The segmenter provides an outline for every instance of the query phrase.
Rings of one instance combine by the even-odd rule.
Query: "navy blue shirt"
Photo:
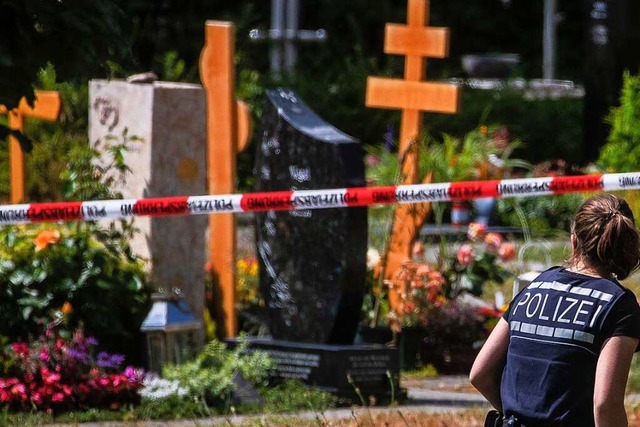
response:
[[[593,408],[593,398],[596,366],[602,346],[606,339],[615,336],[626,336],[640,338],[640,308],[634,294],[616,281],[592,277],[571,272],[561,267],[554,267],[542,273],[513,299],[504,318],[510,325],[510,338],[506,362],[501,381],[501,396],[504,414],[515,415],[526,425],[590,427],[594,425]]]

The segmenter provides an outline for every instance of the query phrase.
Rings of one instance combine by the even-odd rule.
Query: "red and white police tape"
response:
[[[297,210],[365,206],[380,204],[436,202],[490,197],[503,198],[541,196],[568,193],[623,190],[640,188],[640,172],[628,173],[533,178],[406,185],[392,186],[250,193],[240,194],[166,197],[158,198],[21,204],[11,205],[0,205],[0,224],[32,223],[50,221],[89,221],[144,216],[164,216],[251,212],[271,210]]]

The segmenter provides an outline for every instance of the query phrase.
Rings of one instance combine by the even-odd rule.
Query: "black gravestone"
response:
[[[269,329],[273,338],[277,340],[324,344],[352,344],[360,317],[366,274],[367,228],[367,207],[286,211],[270,211],[256,214],[256,240],[260,271],[260,288],[267,307]],[[257,191],[310,190],[364,186],[365,180],[362,148],[358,141],[333,127],[318,116],[290,89],[269,90],[263,116],[263,133],[256,159]]]
[[[289,342],[257,338],[242,338],[248,341],[248,351],[264,351],[275,361],[275,369],[272,375],[272,380],[297,380],[321,390],[355,402],[373,397],[378,401],[384,402],[403,401],[406,397],[406,390],[399,387],[399,351],[379,345],[333,345]],[[227,341],[228,345],[233,348],[238,344],[238,340],[232,339]]]
[[[638,0],[584,0],[584,38],[585,42],[584,79],[585,94],[584,103],[584,133],[587,161],[597,161],[601,147],[605,144],[609,129],[604,120],[611,108],[619,104],[619,99],[623,73],[627,70],[634,74],[639,73],[640,53],[638,46],[640,39],[640,27],[637,23],[640,18],[640,6]]]

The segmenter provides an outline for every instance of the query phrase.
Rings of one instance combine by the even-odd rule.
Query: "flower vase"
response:
[[[403,370],[414,370],[422,366],[422,355],[423,341],[426,334],[424,329],[419,327],[403,327],[397,338],[397,345],[399,353],[400,369]]]
[[[455,226],[461,226],[470,224],[471,205],[468,200],[454,200],[451,204],[451,224]]]
[[[368,344],[375,344],[386,345],[393,341],[393,332],[391,328],[387,326],[370,326],[362,324],[358,326],[358,330],[354,342],[355,345]]]
[[[469,374],[472,365],[478,353],[479,349],[475,349],[470,345],[438,344],[431,342],[424,338],[422,351],[424,359],[424,363],[428,363],[432,364],[439,374],[450,375]]]
[[[484,197],[482,198],[474,199],[472,203],[473,207],[474,215],[474,222],[480,223],[486,226],[489,226],[496,208],[497,202],[496,198],[490,197]]]

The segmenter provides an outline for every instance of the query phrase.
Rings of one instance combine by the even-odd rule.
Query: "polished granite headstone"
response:
[[[268,325],[273,338],[279,340],[325,344],[352,344],[360,317],[366,273],[367,229],[367,207],[284,211],[268,211],[256,215],[256,230],[257,250],[260,266],[260,286],[268,311]],[[364,186],[365,180],[362,148],[359,142],[330,125],[316,114],[292,90],[279,89],[267,91],[267,100],[263,115],[263,134],[256,161],[257,191],[310,190]]]
[[[317,389],[360,403],[359,399],[363,398],[369,400],[372,396],[377,402],[402,401],[406,396],[406,390],[401,389],[399,383],[399,351],[380,345],[336,345],[300,343],[258,338],[248,338],[249,351],[259,350],[267,353],[274,361],[276,366],[271,380],[298,380]],[[228,344],[233,347],[237,344],[238,340],[229,340]]]
[[[382,346],[353,344],[361,313],[366,274],[367,228],[367,208],[357,207],[286,211],[269,211],[256,214],[256,240],[260,269],[260,286],[268,311],[268,324],[272,338],[249,338],[248,351],[259,350],[267,352],[275,361],[274,379],[297,379],[310,386],[348,398],[358,399],[358,392],[366,398],[373,396],[379,400],[400,399],[398,351]],[[263,117],[263,134],[257,157],[257,191],[313,190],[364,186],[363,151],[358,141],[333,127],[315,114],[292,90],[280,89],[269,91]]]

